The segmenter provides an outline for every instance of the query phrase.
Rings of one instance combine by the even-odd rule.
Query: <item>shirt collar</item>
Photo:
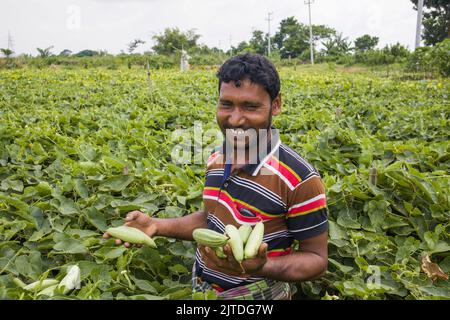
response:
[[[266,150],[259,150],[259,154],[257,156],[256,163],[247,164],[240,168],[242,170],[248,174],[254,176],[256,176],[261,168],[264,164],[278,149],[281,143],[279,136],[279,130],[271,126],[271,139],[268,139],[267,146]],[[225,140],[223,144],[219,150],[221,154],[224,154],[224,150],[226,149],[226,143]],[[224,161],[226,158],[224,156]]]

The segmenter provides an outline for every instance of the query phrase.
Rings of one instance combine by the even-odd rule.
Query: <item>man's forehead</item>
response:
[[[222,84],[222,86],[231,86],[239,88],[239,87],[246,86],[260,86],[262,85],[253,82],[248,78],[247,77],[242,79],[236,80],[231,80],[227,82],[223,81]]]
[[[244,79],[236,81],[232,80],[228,82],[222,82],[220,89],[220,97],[225,96],[229,94],[237,94],[242,95],[249,94],[253,95],[256,94],[260,95],[260,94],[269,96],[265,89],[262,85],[253,82],[249,79]]]

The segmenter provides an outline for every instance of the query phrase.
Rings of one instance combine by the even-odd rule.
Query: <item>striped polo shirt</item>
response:
[[[214,152],[208,159],[203,196],[205,210],[207,214],[207,220],[208,228],[223,233],[227,224],[232,224],[238,227],[244,224],[254,225],[262,219],[265,228],[263,240],[268,244],[268,257],[276,257],[291,253],[294,239],[301,240],[316,236],[328,230],[326,200],[324,187],[319,174],[316,169],[301,157],[293,150],[276,138],[265,157],[256,163],[246,165],[232,173],[227,177],[224,153],[220,150]],[[259,277],[246,278],[231,276],[209,268],[203,263],[198,248],[194,268],[195,276],[208,283],[219,292],[243,285],[264,279]]]

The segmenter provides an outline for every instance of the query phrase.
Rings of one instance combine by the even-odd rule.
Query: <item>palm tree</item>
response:
[[[5,57],[8,58],[14,53],[11,49],[7,48],[0,48],[0,50]]]
[[[45,49],[37,48],[38,53],[39,51],[39,56],[43,58],[49,57],[52,54],[50,50],[54,47],[52,46],[46,48]]]
[[[326,55],[331,56],[337,56],[348,53],[348,52],[352,50],[351,43],[346,40],[348,39],[343,37],[342,33],[338,33],[334,35],[332,36],[334,37],[328,37],[326,41],[322,41],[322,45],[326,48],[325,49],[324,51]]]

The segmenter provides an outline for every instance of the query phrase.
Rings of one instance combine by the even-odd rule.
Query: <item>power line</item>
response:
[[[310,37],[310,47],[311,63],[313,66],[314,62],[314,57],[313,40],[312,26],[311,19],[311,4],[315,1],[313,0],[306,0],[305,3],[306,4],[308,5],[309,9],[309,19]]]
[[[268,16],[265,20],[269,21],[268,22],[268,48],[267,46],[268,57],[270,57],[271,50],[270,33],[270,21],[274,19],[270,17],[272,16],[270,15],[273,15],[273,12],[269,12],[268,15]]]

